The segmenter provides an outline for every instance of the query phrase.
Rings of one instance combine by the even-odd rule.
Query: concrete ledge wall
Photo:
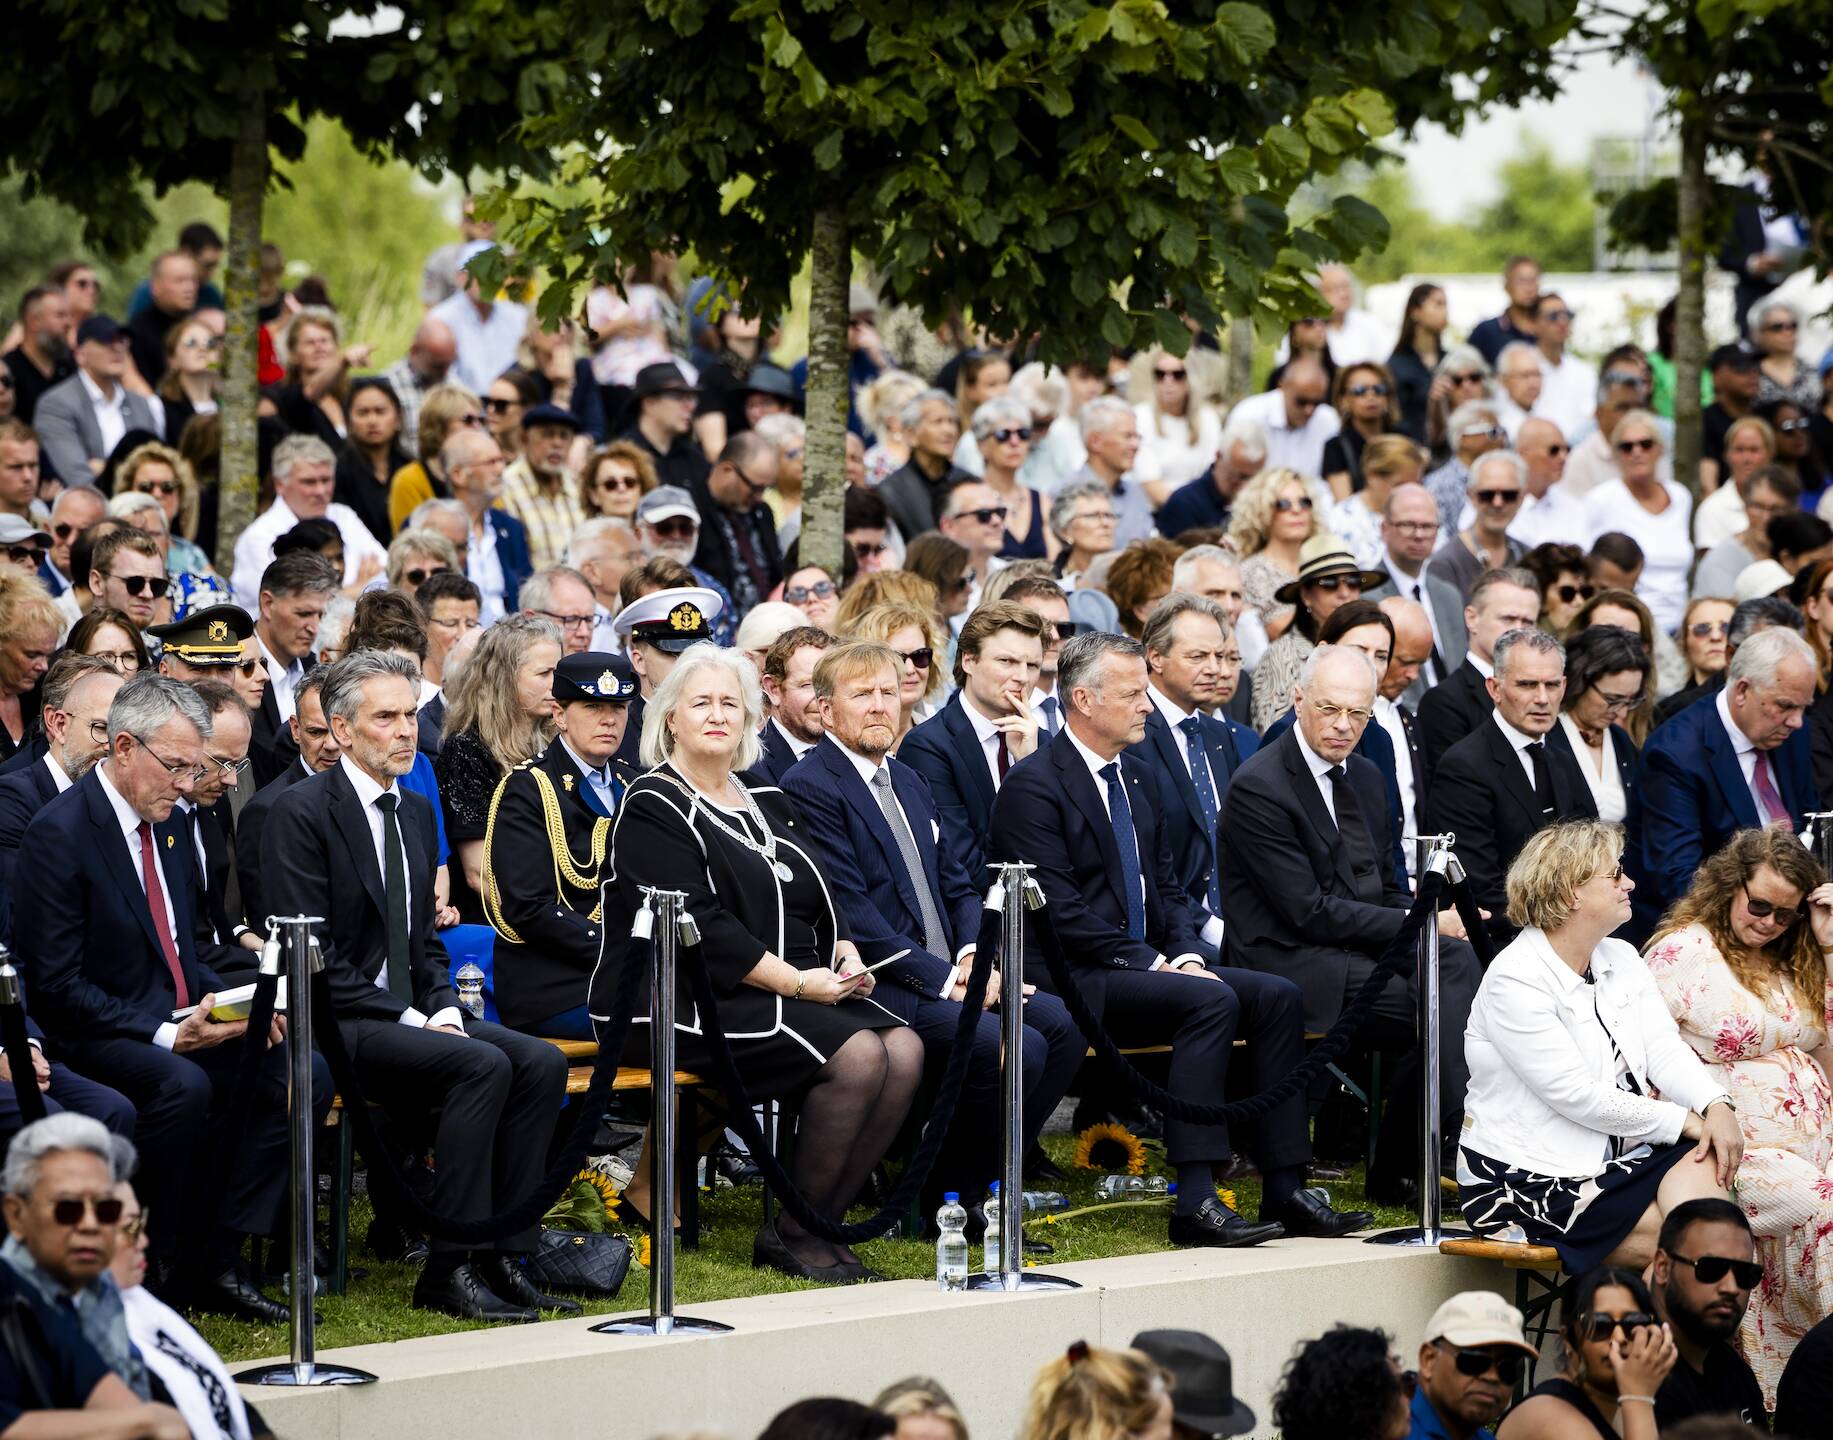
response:
[[[1268,1399],[1295,1344],[1341,1321],[1385,1328],[1410,1364],[1424,1324],[1441,1300],[1462,1289],[1489,1288],[1512,1294],[1512,1279],[1497,1265],[1345,1240],[1294,1240],[1246,1251],[1183,1251],[1052,1267],[1083,1289],[1021,1294],[944,1295],[916,1281],[755,1297],[693,1307],[691,1314],[733,1325],[731,1335],[661,1339],[592,1335],[589,1320],[559,1321],[323,1352],[323,1356],[377,1373],[381,1383],[354,1389],[247,1389],[284,1440],[468,1440],[520,1435],[574,1435],[601,1440],[643,1440],[666,1432],[702,1429],[751,1440],[778,1409],[795,1400],[824,1392],[868,1401],[882,1386],[912,1373],[931,1374],[954,1394],[978,1440],[1002,1440],[1017,1433],[1033,1373],[1075,1339],[1119,1347],[1144,1328],[1179,1327],[1208,1331],[1230,1348],[1237,1389],[1262,1420],[1256,1434],[1272,1435]],[[636,1271],[625,1292],[638,1299],[644,1272]]]

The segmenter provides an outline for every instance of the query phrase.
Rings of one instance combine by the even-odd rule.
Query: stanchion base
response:
[[[1441,1227],[1429,1235],[1420,1225],[1389,1230],[1365,1238],[1364,1243],[1375,1245],[1429,1248],[1436,1248],[1440,1240],[1447,1239],[1469,1239],[1476,1238],[1473,1231],[1456,1227]]]
[[[1070,1290],[1082,1288],[1079,1283],[1062,1277],[1038,1271],[1023,1271],[1016,1275],[1008,1275],[1001,1273],[973,1273],[968,1276],[966,1288],[971,1291],[990,1291],[1014,1293],[1030,1290]]]
[[[592,1333],[665,1337],[675,1335],[715,1334],[730,1332],[734,1327],[723,1323],[686,1316],[656,1317],[645,1314],[609,1320],[589,1327]]]
[[[235,1374],[233,1378],[238,1384],[289,1387],[350,1386],[376,1383],[378,1377],[366,1371],[345,1365],[316,1362],[297,1365],[288,1362],[261,1366]]]

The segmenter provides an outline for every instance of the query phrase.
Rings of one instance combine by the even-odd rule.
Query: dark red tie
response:
[[[142,821],[138,827],[142,864],[142,876],[154,929],[158,937],[174,983],[177,1007],[182,1008],[190,1004],[187,987],[172,931],[167,919],[162,883],[150,823]]]
[[[997,755],[996,760],[999,779],[1003,782],[1009,771],[1011,762],[1006,735],[1004,731],[999,731],[997,735]]]

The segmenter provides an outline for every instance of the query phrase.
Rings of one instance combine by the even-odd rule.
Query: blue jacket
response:
[[[975,944],[983,906],[958,858],[942,843],[940,819],[923,778],[893,757],[887,761],[894,791],[908,821],[946,933],[947,955],[927,951],[920,903],[906,871],[894,835],[873,792],[837,744],[828,737],[788,770],[781,783],[814,838],[833,897],[866,964],[903,955],[882,973],[898,983],[879,987],[873,997],[908,1021],[915,1013],[916,998],[948,999],[943,988],[961,948]]]
[[[493,507],[485,511],[486,524],[494,531],[498,560],[504,576],[504,594],[503,601],[505,613],[514,613],[518,607],[519,592],[522,585],[534,572],[528,543],[526,527],[515,517],[500,509]]]
[[[1759,826],[1755,802],[1717,708],[1718,694],[1706,696],[1657,729],[1643,749],[1639,786],[1641,842],[1634,874],[1654,905],[1663,908],[1687,892],[1699,863],[1722,847],[1736,830]],[[1768,754],[1780,796],[1800,829],[1803,814],[1821,808],[1812,777],[1810,729],[1805,725]]]
[[[989,883],[984,866],[996,788],[984,754],[958,690],[938,713],[914,728],[903,740],[897,758],[924,778],[939,814],[945,848],[960,861],[972,886],[983,891]]]
[[[1141,761],[1157,782],[1159,803],[1174,871],[1199,930],[1215,913],[1209,907],[1209,883],[1217,861],[1215,827],[1205,824],[1198,796],[1176,735],[1160,710],[1155,708],[1147,720],[1146,735],[1127,751]],[[1200,728],[1214,783],[1217,817],[1230,779],[1244,757],[1226,723],[1204,715]]]

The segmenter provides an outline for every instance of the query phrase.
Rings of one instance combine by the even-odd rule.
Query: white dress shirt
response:
[[[813,743],[803,741],[794,736],[777,718],[773,717],[768,723],[789,747],[794,758],[798,761],[813,748]]]
[[[292,719],[296,712],[296,687],[304,677],[305,669],[303,659],[284,662],[269,649],[256,631],[257,646],[268,670],[268,682],[274,696],[280,720],[283,725]]]
[[[1313,479],[1321,475],[1323,452],[1326,442],[1339,433],[1341,426],[1339,414],[1328,404],[1319,405],[1303,425],[1295,428],[1289,425],[1283,392],[1274,389],[1243,399],[1230,416],[1243,414],[1261,423],[1267,434],[1268,452],[1264,464],[1265,468],[1286,467]]]
[[[1551,486],[1539,499],[1529,496],[1524,500],[1522,509],[1507,530],[1508,536],[1529,549],[1543,543],[1557,543],[1584,546],[1588,540],[1584,507],[1579,497],[1566,487],[1564,480]]]
[[[145,890],[146,880],[142,866],[142,852],[138,831],[143,819],[112,784],[105,764],[96,768],[102,792],[108,801],[120,825],[133,870]],[[155,863],[159,865],[161,896],[163,900],[166,926],[175,948],[181,952],[172,899],[172,879],[158,858],[160,848],[156,842],[154,847]],[[154,1043],[163,1049],[172,1050],[178,1027],[176,1023],[167,1021],[159,1025],[154,1036]],[[195,1002],[202,997],[192,996],[191,1000]]]
[[[1487,968],[1470,1013],[1464,1040],[1470,1077],[1460,1146],[1493,1160],[1543,1176],[1582,1178],[1597,1175],[1612,1154],[1612,1139],[1665,1145],[1678,1141],[1687,1115],[1727,1096],[1701,1059],[1683,1039],[1643,961],[1628,942],[1606,938],[1590,956],[1591,985],[1560,958],[1542,930],[1528,926]],[[1619,1084],[1619,1056],[1642,1093],[1634,1093]]]
[[[964,689],[961,694],[963,713],[969,720],[988,767],[995,791],[999,789],[1001,781],[998,765],[998,741],[1002,733],[994,723],[981,713]],[[1013,756],[1009,763],[1016,763],[1019,757]]]
[[[1416,863],[1417,817],[1417,790],[1411,752],[1397,703],[1378,694],[1373,705],[1375,721],[1388,734],[1394,749],[1397,780],[1402,802],[1403,816],[1402,849],[1409,874]]]
[[[1609,823],[1622,823],[1627,815],[1627,801],[1614,751],[1614,739],[1608,725],[1603,732],[1603,752],[1600,765],[1596,762],[1578,727],[1567,712],[1561,712],[1560,723],[1568,738],[1571,748],[1590,789],[1600,820]]]
[[[1493,661],[1484,659],[1473,650],[1467,653],[1466,659],[1479,674],[1486,680],[1494,677]]]
[[[1029,698],[1030,708],[1039,725],[1040,737],[1046,739],[1051,738],[1062,728],[1064,721],[1064,711],[1062,703],[1054,690],[1033,689]],[[1050,701],[1047,709],[1045,701]]]
[[[487,628],[506,613],[506,580],[498,551],[495,532],[485,520],[481,534],[475,523],[468,530],[466,561],[466,575],[479,589],[481,596],[479,619],[481,625]]]
[[[385,789],[344,754],[338,762],[359,799],[372,841],[379,873],[386,877],[387,869],[384,847],[384,816],[375,802],[383,793],[396,797],[398,829],[401,792],[398,784],[392,783]],[[461,1013],[457,1007],[449,1006],[429,1018],[409,1004],[400,1015],[400,1023],[419,1028],[431,1025],[463,1028]],[[401,854],[408,914],[412,915],[412,873],[403,839]],[[388,961],[377,972],[375,984],[378,989],[389,990]]]
[[[1334,784],[1327,773],[1341,762],[1331,761],[1317,754],[1310,746],[1300,727],[1295,724],[1292,732],[1295,736],[1300,750],[1333,823],[1337,823],[1334,805]]]
[[[495,301],[484,315],[462,289],[428,310],[428,316],[445,321],[452,330],[457,354],[449,377],[479,395],[486,394],[492,382],[517,363],[517,351],[526,331],[527,311],[523,305],[503,300]]]
[[[259,615],[260,580],[274,557],[274,542],[299,523],[299,517],[278,497],[268,508],[246,527],[235,544],[231,586],[234,602],[252,615]],[[365,562],[373,559],[386,567],[387,553],[356,514],[346,505],[334,502],[328,506],[323,518],[331,522],[339,532],[345,551],[343,585],[354,586]]]
[[[586,783],[598,797],[606,814],[616,814],[617,799],[611,776],[611,764],[609,760],[597,768],[588,765],[563,735],[555,735],[566,754],[581,773]]]
[[[47,751],[41,758],[41,762],[52,777],[56,790],[60,794],[69,789],[73,783],[57,760]]]
[[[1598,372],[1594,367],[1566,352],[1556,365],[1537,351],[1543,382],[1541,395],[1534,407],[1535,414],[1554,421],[1564,434],[1573,434],[1585,419],[1594,415],[1597,405]]]
[[[77,374],[92,409],[101,434],[101,459],[112,454],[126,433],[125,390],[118,382],[113,385],[111,394],[105,395],[88,373],[79,367]]]
[[[1086,746],[1071,728],[1066,727],[1064,733],[1076,752],[1088,767],[1093,778],[1097,793],[1111,820],[1111,806],[1109,802],[1107,781],[1102,772],[1109,764],[1119,764],[1118,756],[1114,761],[1105,760]],[[1160,953],[1150,968],[1155,970],[1168,967],[1178,969],[1187,963],[1203,965],[1202,955],[1191,952],[1171,959]],[[1139,854],[1137,844],[1137,828],[1135,823],[1134,831],[1137,868],[1141,876],[1141,904],[1143,913],[1146,897],[1144,878],[1144,857]],[[1121,772],[1121,783],[1125,784],[1124,767]]]
[[[1192,755],[1188,736],[1180,727],[1194,712],[1184,711],[1154,687],[1149,685],[1148,692],[1154,704],[1170,728],[1187,770],[1194,777],[1195,764],[1201,764],[1210,778],[1210,787],[1219,811],[1225,786],[1218,779],[1204,749],[1200,748]],[[1211,915],[1204,922],[1198,934],[1204,941],[1219,948],[1224,935],[1224,923],[1220,917]]]
[[[1377,566],[1391,578],[1400,597],[1414,599],[1425,610],[1432,633],[1434,649],[1442,656],[1445,652],[1438,618],[1435,613],[1431,593],[1425,584],[1424,568],[1416,575],[1409,575],[1396,564],[1391,555],[1385,553]],[[1434,678],[1435,683],[1448,677],[1441,673]]]

